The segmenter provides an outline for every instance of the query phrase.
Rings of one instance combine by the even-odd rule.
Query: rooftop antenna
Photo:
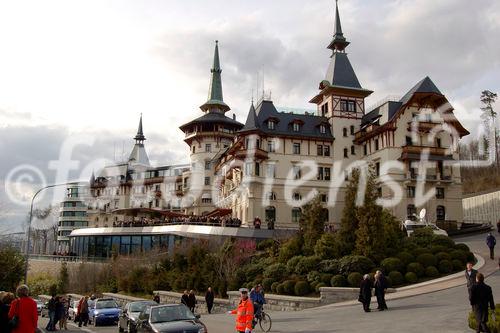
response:
[[[265,68],[263,63],[262,66],[262,73],[263,71],[262,77],[263,75],[262,82],[262,98],[264,101],[265,97]]]
[[[115,164],[116,162],[116,143],[115,140],[113,143],[114,149],[113,156]]]

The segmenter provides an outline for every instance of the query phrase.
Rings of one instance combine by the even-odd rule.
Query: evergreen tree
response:
[[[359,222],[359,226],[355,233],[356,234],[355,253],[369,257],[377,261],[383,258],[386,247],[383,220],[383,208],[375,203],[379,195],[375,179],[376,177],[373,168],[370,168],[368,172],[364,202],[362,206],[358,208],[356,214]]]
[[[68,288],[69,282],[69,276],[67,264],[66,262],[63,262],[60,269],[58,283],[58,293],[62,294],[66,293]]]
[[[358,228],[359,222],[356,212],[358,208],[356,204],[357,193],[359,184],[360,170],[358,169],[353,169],[351,175],[351,179],[347,185],[344,203],[344,205],[340,228],[337,234],[337,239],[338,253],[341,255],[347,255],[352,253],[355,247],[356,239],[356,235],[355,233]]]
[[[25,259],[23,255],[15,248],[10,246],[0,247],[0,290],[7,291],[14,291],[23,278],[25,270]]]
[[[490,145],[494,147],[495,159],[499,164],[500,162],[498,156],[497,133],[496,128],[496,124],[497,112],[494,110],[493,105],[498,97],[497,93],[494,93],[488,90],[486,90],[481,93],[480,99],[483,106],[481,107],[482,113],[481,117],[485,123],[486,131],[487,135],[484,140]],[[493,131],[493,142],[489,142],[489,137],[490,131]],[[494,128],[489,128],[490,124],[492,124]],[[489,152],[488,148],[485,150]]]
[[[301,232],[303,236],[304,243],[303,244],[303,253],[306,255],[312,255],[314,252],[314,248],[317,242],[320,238],[324,231],[325,220],[324,209],[322,204],[320,195],[317,195],[315,198],[303,206],[303,210],[300,222]]]

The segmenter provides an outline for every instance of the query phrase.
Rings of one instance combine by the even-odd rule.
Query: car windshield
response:
[[[142,312],[148,305],[152,305],[154,303],[146,302],[138,302],[136,303],[132,303],[131,302],[129,311],[132,312]],[[154,304],[156,304],[155,302]]]
[[[153,307],[151,310],[151,323],[169,322],[176,321],[188,320],[192,320],[197,319],[188,308],[184,305],[176,305],[174,306],[167,306]]]
[[[118,308],[118,307],[117,303],[113,300],[102,300],[104,301],[100,301],[96,302],[96,309],[113,308]]]

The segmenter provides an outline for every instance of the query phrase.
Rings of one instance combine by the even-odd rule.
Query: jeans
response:
[[[46,327],[46,330],[50,331],[54,331],[55,329],[55,311],[49,311],[48,316],[49,314],[49,321]]]

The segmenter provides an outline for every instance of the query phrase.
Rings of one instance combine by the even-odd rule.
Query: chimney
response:
[[[236,120],[236,116],[234,112],[233,115],[233,120]]]

